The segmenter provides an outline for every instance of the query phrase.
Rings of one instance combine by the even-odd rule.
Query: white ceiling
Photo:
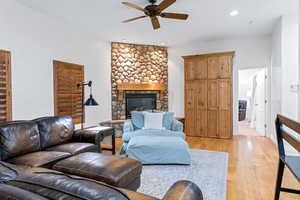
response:
[[[180,21],[160,18],[161,25],[161,29],[154,31],[148,18],[143,19],[127,24],[122,24],[121,21],[130,18],[143,15],[141,11],[136,10],[126,7],[121,4],[122,0],[17,0],[18,2],[49,15],[61,18],[67,22],[75,25],[79,28],[88,31],[105,40],[112,41],[121,41],[125,39],[127,42],[149,44],[159,44],[164,43],[168,46],[178,45],[189,41],[200,40],[209,40],[239,37],[246,37],[270,34],[275,22],[282,15],[291,14],[298,15],[298,0],[179,0],[165,11],[172,12],[188,13],[190,16],[187,21]],[[148,0],[125,0],[143,7],[147,5]],[[240,14],[238,16],[232,17],[228,14],[233,10],[238,10]]]

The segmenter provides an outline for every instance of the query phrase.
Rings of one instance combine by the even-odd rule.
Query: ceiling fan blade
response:
[[[170,6],[177,1],[175,0],[165,0],[159,4],[158,7],[159,10],[162,11],[169,7]]]
[[[147,17],[148,16],[142,16],[133,18],[123,21],[122,22],[122,23],[126,23],[134,21],[140,19]]]
[[[189,15],[185,14],[175,13],[162,13],[160,16],[164,18],[168,18],[181,20],[185,20],[187,19]]]
[[[122,2],[123,5],[136,9],[144,12],[144,9],[134,4],[127,2]]]
[[[156,16],[152,16],[154,17],[151,17],[151,21],[153,26],[153,29],[159,29],[160,28],[160,24],[157,17]]]

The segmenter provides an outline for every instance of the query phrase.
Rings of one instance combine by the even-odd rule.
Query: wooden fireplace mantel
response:
[[[165,92],[166,88],[164,84],[156,83],[119,83],[118,85],[117,83],[118,96],[118,100],[121,101],[124,99],[124,91],[159,91],[160,93],[160,100],[163,100],[164,94],[164,90]]]

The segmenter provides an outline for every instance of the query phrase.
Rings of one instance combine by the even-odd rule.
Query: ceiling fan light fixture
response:
[[[239,12],[238,10],[234,10],[230,12],[230,16],[236,16],[240,13]]]

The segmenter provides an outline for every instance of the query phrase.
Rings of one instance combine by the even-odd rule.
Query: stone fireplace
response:
[[[168,55],[167,48],[159,46],[140,45],[120,43],[112,43],[112,72],[111,76],[112,86],[112,120],[122,120],[130,117],[130,111],[135,110],[147,110],[156,109],[164,111],[168,111],[168,94],[167,90],[168,76]],[[136,106],[130,104],[130,102],[135,102]]]

